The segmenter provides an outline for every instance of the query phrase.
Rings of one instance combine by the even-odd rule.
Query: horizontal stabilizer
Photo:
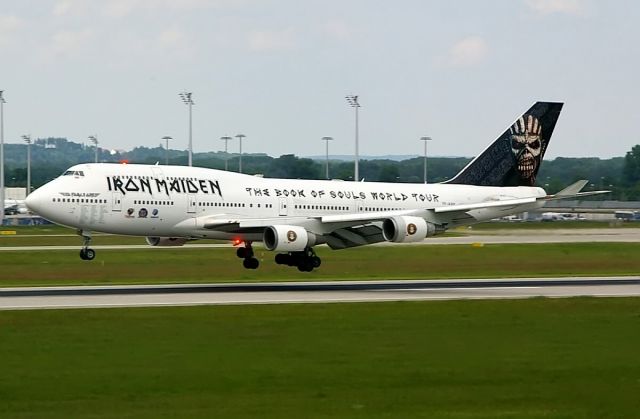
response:
[[[573,196],[578,193],[587,185],[588,181],[589,180],[580,180],[563,189],[556,194],[556,196],[560,197],[567,196]]]
[[[611,192],[607,190],[596,191],[580,192],[588,183],[588,180],[580,180],[563,189],[556,194],[546,196],[543,200],[555,200],[573,198],[589,196],[597,195]]]

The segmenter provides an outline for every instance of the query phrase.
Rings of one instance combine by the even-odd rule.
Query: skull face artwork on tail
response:
[[[542,140],[541,142],[542,127],[538,119],[534,116],[525,114],[520,118],[510,127],[511,149],[516,160],[517,170],[521,179],[526,181],[529,185],[533,186],[535,182],[535,176],[540,160],[542,149]]]

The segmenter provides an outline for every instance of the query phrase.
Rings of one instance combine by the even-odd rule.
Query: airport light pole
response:
[[[428,141],[432,141],[432,137],[426,137],[427,136],[419,138],[421,139],[419,140],[424,141],[424,171],[423,180],[426,185],[427,183],[427,145]]]
[[[91,135],[93,136],[89,136],[88,139],[90,142],[94,144],[95,148],[94,152],[95,156],[95,163],[98,163],[98,142],[97,135]]]
[[[192,99],[192,92],[185,92],[180,93],[179,95],[183,102],[188,105],[189,115],[188,146],[188,165],[192,167],[192,153],[193,155],[192,146],[192,106],[195,104]]]
[[[330,179],[329,176],[329,141],[333,140],[333,138],[331,137],[325,136],[327,137],[322,137],[322,141],[325,141],[325,158],[326,156],[325,165],[325,175],[326,179]]]
[[[3,107],[6,102],[3,96],[3,92],[4,91],[0,90],[0,201],[2,204],[2,211],[0,211],[0,226],[2,226],[4,221],[4,214],[5,194],[4,171],[4,122]]]
[[[242,140],[247,136],[243,134],[237,134],[235,137],[239,139],[239,173],[242,173]]]
[[[31,143],[32,143],[30,135],[23,135],[22,138],[27,145],[27,181],[26,196],[30,195],[31,189]]]
[[[219,137],[221,138],[219,139],[225,142],[225,147],[224,152],[225,150],[225,158],[224,156],[225,164],[225,171],[228,171],[228,141],[232,140],[232,137],[228,136]]]
[[[354,177],[354,181],[357,182],[359,181],[359,132],[358,111],[361,106],[358,101],[358,95],[349,95],[345,97],[349,105],[355,109],[355,154]]]
[[[165,140],[165,165],[169,166],[169,141],[173,138],[169,136],[165,136],[161,138],[163,139],[161,140]]]

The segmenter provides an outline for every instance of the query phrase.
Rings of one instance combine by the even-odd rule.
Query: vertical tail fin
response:
[[[445,183],[485,186],[533,186],[541,163],[563,105],[562,103],[544,102],[536,102],[530,109],[521,116],[507,129],[486,149],[474,159],[453,178]]]

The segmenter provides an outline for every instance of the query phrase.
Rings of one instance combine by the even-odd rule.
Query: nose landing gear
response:
[[[245,241],[245,246],[237,248],[236,254],[238,258],[243,259],[243,266],[245,269],[249,269],[256,270],[259,266],[259,260],[254,257],[254,252],[250,241]]]
[[[90,231],[78,230],[78,235],[82,236],[83,240],[83,247],[80,251],[79,255],[82,260],[93,260],[95,257],[95,251],[89,247],[92,237]]]

